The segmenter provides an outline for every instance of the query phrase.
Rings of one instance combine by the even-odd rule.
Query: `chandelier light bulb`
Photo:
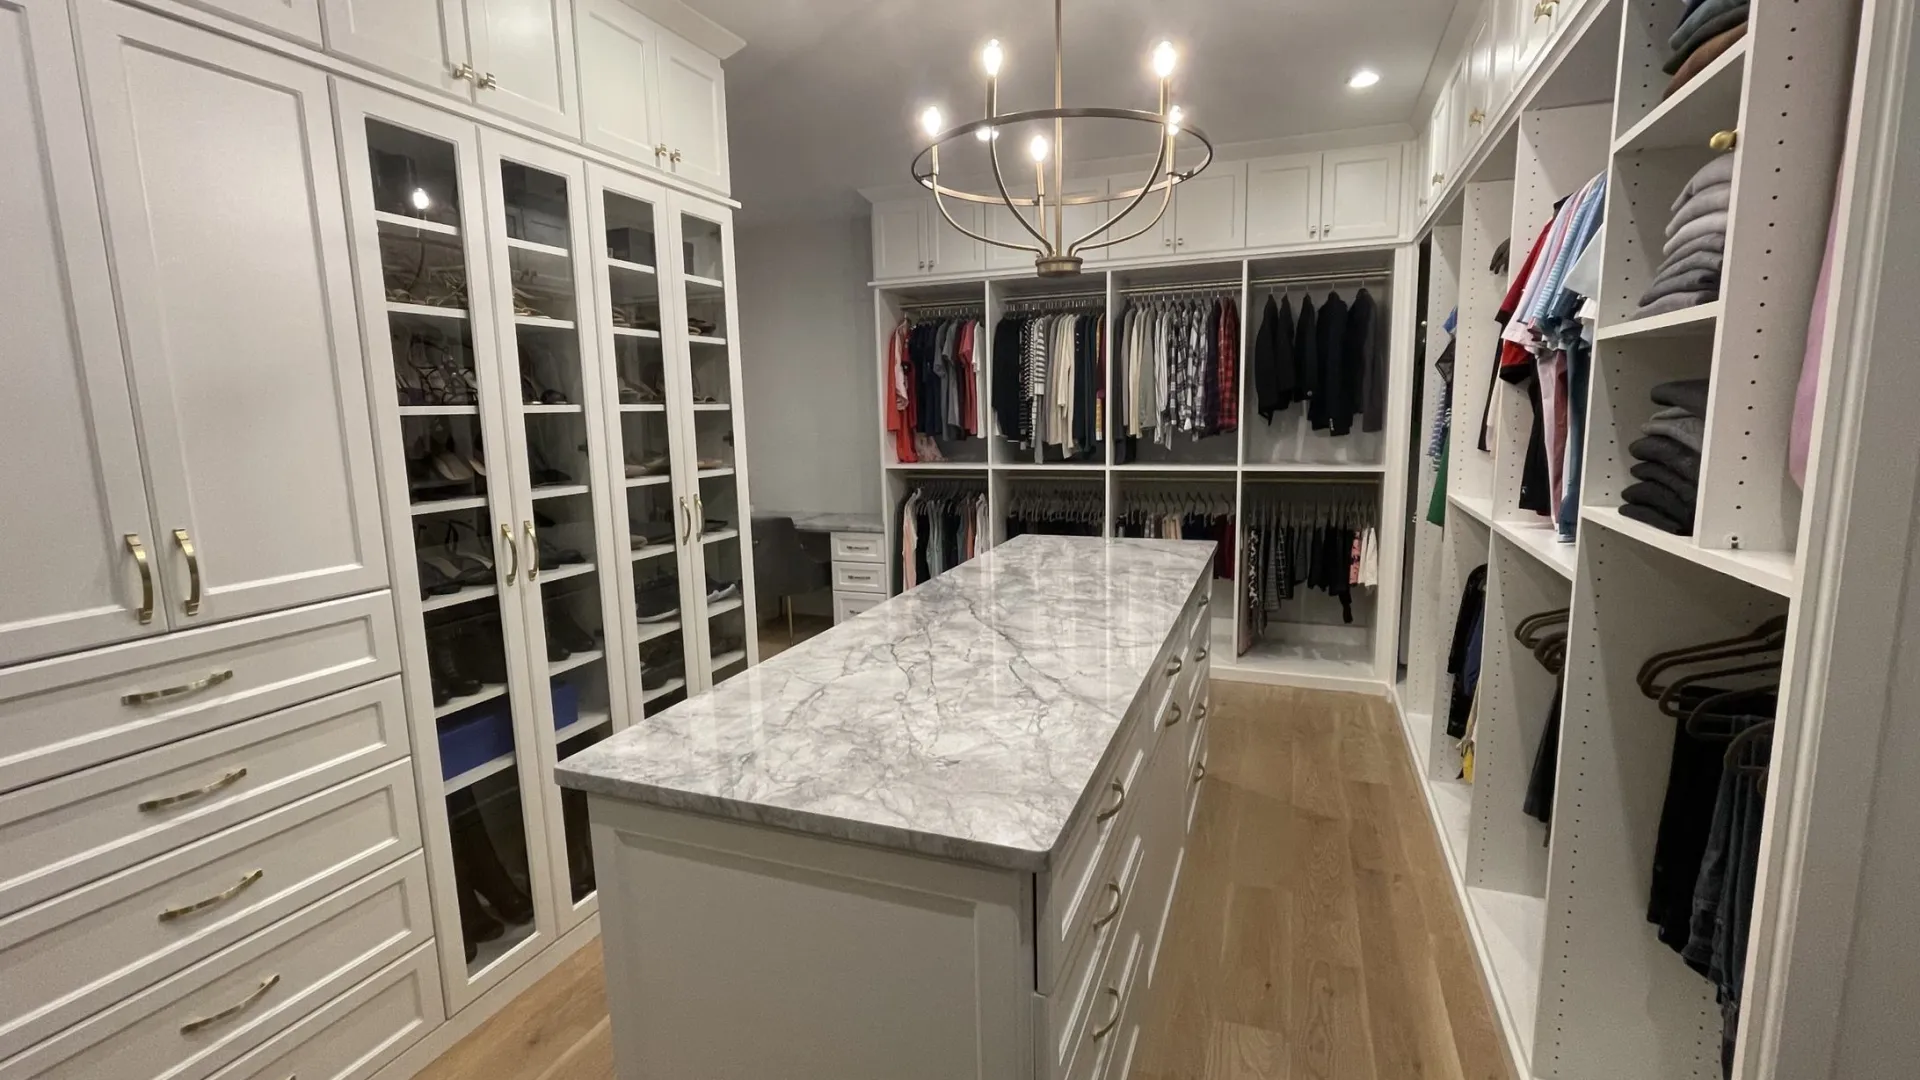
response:
[[[1171,42],[1162,40],[1154,49],[1152,53],[1152,60],[1153,68],[1157,76],[1162,79],[1170,77],[1176,67],[1177,53]]]
[[[1044,162],[1047,158],[1050,151],[1049,141],[1043,136],[1035,135],[1029,145],[1029,153],[1033,161],[1037,163]]]
[[[996,39],[989,41],[982,51],[981,58],[986,74],[990,77],[996,77],[1000,70],[1004,56],[1000,43]]]
[[[923,129],[929,137],[937,136],[942,129],[942,116],[939,109],[934,106],[930,106],[920,115],[920,122]]]
[[[1174,105],[1168,113],[1168,130],[1170,134],[1177,135],[1180,130],[1180,125],[1184,116],[1182,106]]]
[[[1370,69],[1363,68],[1355,71],[1350,78],[1348,82],[1349,87],[1355,89],[1365,89],[1380,83],[1381,77],[1378,72]]]

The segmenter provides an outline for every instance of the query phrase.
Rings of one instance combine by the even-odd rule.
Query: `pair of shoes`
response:
[[[507,682],[505,648],[497,613],[463,619],[430,628],[427,638],[430,679],[434,704],[440,706],[455,698],[477,693],[486,685],[499,685]]]
[[[666,475],[670,470],[670,457],[665,453],[658,453],[637,460],[631,455],[626,458],[624,464],[626,478],[635,479],[649,476]]]
[[[523,373],[522,378],[523,397],[526,404],[542,404],[549,405],[568,404],[570,400],[560,391],[542,386],[529,374]]]
[[[550,643],[556,643],[572,653],[588,652],[599,647],[599,641],[594,635],[586,630],[564,609],[548,609],[545,615],[546,636]]]
[[[464,588],[488,585],[495,582],[494,561],[484,544],[478,543],[478,529],[469,521],[454,520],[448,522],[440,548],[420,548],[416,553],[418,563],[422,597],[455,593]]]
[[[645,381],[630,382],[623,377],[619,381],[619,401],[624,404],[656,404],[664,402],[664,396],[660,389]]]
[[[533,921],[534,909],[530,898],[505,867],[490,836],[471,789],[463,789],[447,797],[456,892],[462,920],[463,942],[469,962],[476,956],[478,943],[499,938],[505,932],[502,923],[523,924]]]
[[[636,611],[638,621],[645,624],[662,623],[679,615],[679,586],[676,579],[669,577],[660,577],[636,587]]]
[[[741,585],[737,582],[710,582],[706,598],[708,603],[716,603],[739,595]]]
[[[644,690],[656,690],[675,679],[684,677],[685,666],[683,658],[676,653],[669,658],[657,664],[642,662],[642,685]]]

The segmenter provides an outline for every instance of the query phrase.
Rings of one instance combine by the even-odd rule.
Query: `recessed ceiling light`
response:
[[[1381,77],[1378,72],[1365,68],[1355,71],[1350,77],[1348,83],[1349,87],[1355,89],[1365,89],[1373,86],[1380,82]]]

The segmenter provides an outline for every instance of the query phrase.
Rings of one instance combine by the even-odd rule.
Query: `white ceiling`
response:
[[[1002,112],[1052,104],[1052,5],[1038,0],[687,0],[687,4],[747,40],[746,47],[726,62],[733,186],[746,223],[805,217],[845,216],[863,205],[856,188],[909,182],[908,164],[918,145],[917,115],[927,104],[938,104],[953,121],[981,116],[984,91],[977,50],[991,37],[1003,42]],[[1066,104],[1153,108],[1155,92],[1146,54],[1156,41],[1170,38],[1182,51],[1174,97],[1218,146],[1410,121],[1455,0],[1070,0],[1065,5]],[[1151,151],[1131,124],[1102,121],[1079,135],[1069,128],[1069,161]],[[1347,75],[1363,65],[1381,72],[1382,83],[1363,93],[1347,89]]]

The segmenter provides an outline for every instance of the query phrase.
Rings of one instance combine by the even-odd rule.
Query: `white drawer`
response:
[[[0,968],[9,974],[0,984],[0,1060],[211,955],[421,846],[411,762],[401,761],[0,921]]]
[[[835,613],[834,620],[836,624],[843,622],[886,601],[887,596],[874,594],[836,594],[834,598]]]
[[[9,853],[0,866],[0,917],[206,836],[409,754],[406,715],[399,678],[393,677],[0,796],[0,849]]]
[[[1123,921],[1121,932],[1097,980],[1087,1013],[1080,1026],[1066,1075],[1073,1080],[1100,1078],[1110,1075],[1106,1070],[1114,1058],[1116,1046],[1123,1037],[1123,1024],[1131,999],[1137,995],[1144,980],[1140,977],[1146,944],[1142,926],[1149,904],[1133,903]]]
[[[831,534],[831,557],[834,562],[886,563],[885,535],[877,533],[841,533]]]
[[[367,1080],[445,1020],[436,952],[428,943],[354,987],[216,1075],[212,1080],[283,1080]]]
[[[290,1026],[294,1021],[431,939],[432,928],[424,862],[416,853],[363,879],[288,918],[0,1064],[0,1080],[201,1080]]]
[[[882,563],[846,563],[835,560],[832,570],[833,589],[837,593],[846,592],[885,595],[888,590],[887,569]]]
[[[13,789],[398,673],[399,649],[390,593],[384,591],[16,667],[0,676],[0,792]],[[142,695],[160,695],[153,700],[132,700]]]
[[[1050,1059],[1048,1076],[1064,1076],[1077,1046],[1081,1030],[1098,994],[1097,978],[1105,966],[1127,905],[1139,887],[1141,871],[1147,852],[1147,839],[1137,830],[1130,830],[1125,854],[1116,863],[1111,878],[1113,889],[1102,888],[1104,908],[1093,916],[1100,924],[1074,944],[1074,953],[1049,997],[1044,999],[1046,1046]]]

